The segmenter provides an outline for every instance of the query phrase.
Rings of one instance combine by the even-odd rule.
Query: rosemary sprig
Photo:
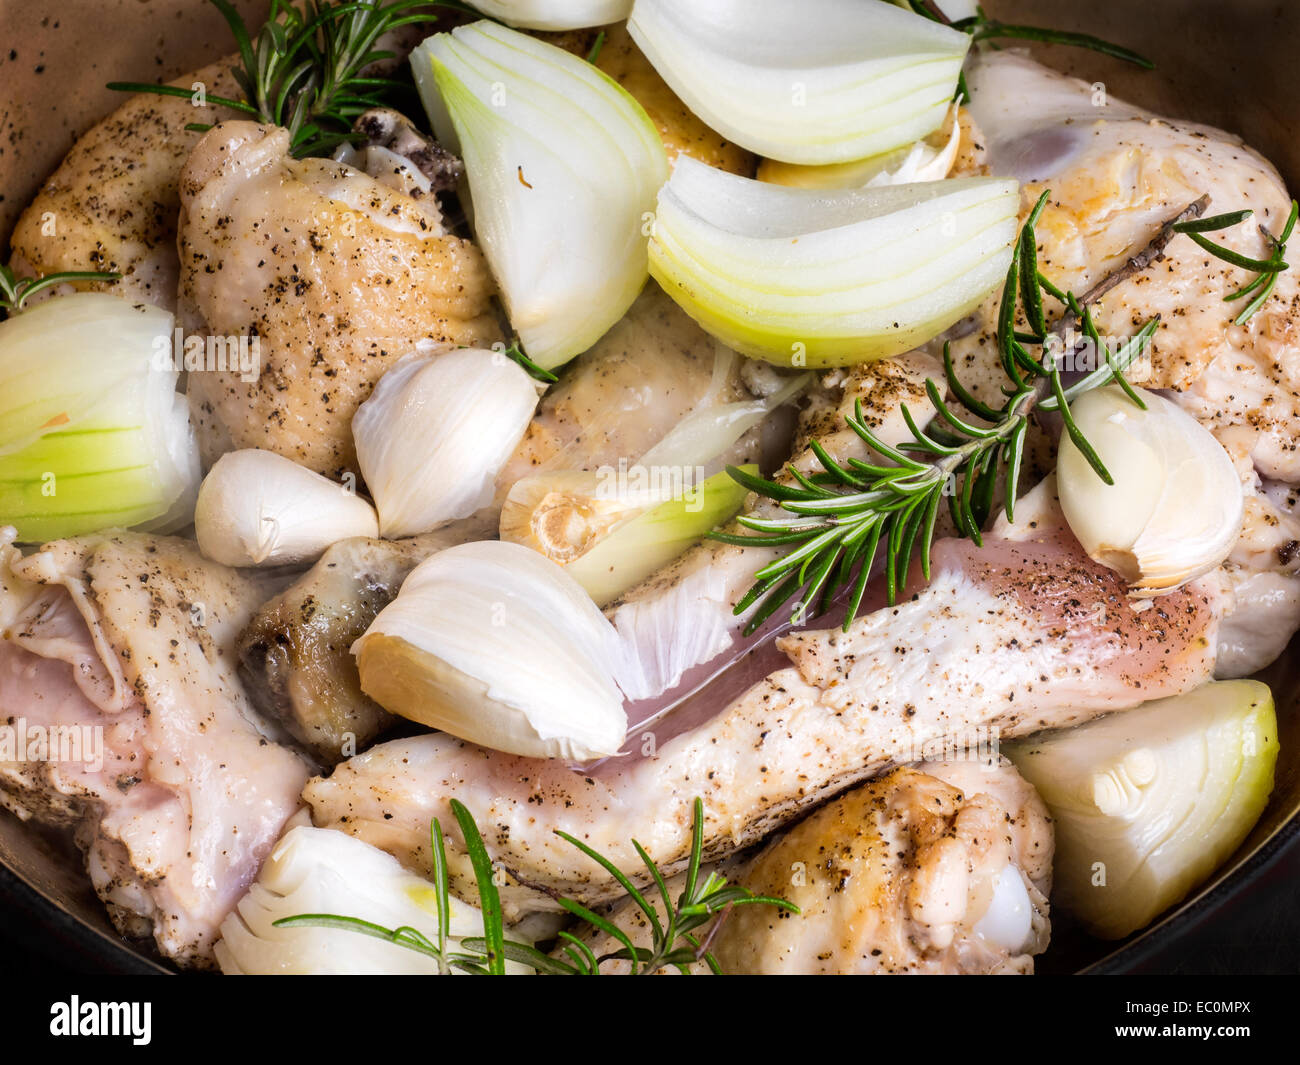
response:
[[[839,464],[817,440],[809,445],[823,472],[809,476],[787,465],[792,484],[780,484],[729,466],[729,474],[744,487],[775,501],[790,517],[739,517],[738,522],[754,534],[715,532],[711,538],[740,546],[790,547],[788,551],[755,573],[755,583],[734,608],[737,616],[757,606],[744,631],[750,635],[797,594],[791,623],[801,624],[808,612],[824,613],[838,594],[847,587],[846,632],[858,613],[877,555],[882,555],[887,598],[892,605],[907,583],[914,554],[919,554],[922,576],[930,579],[930,553],[939,508],[945,496],[958,534],[980,545],[999,480],[1005,481],[1005,514],[1012,520],[1031,414],[1037,410],[1058,412],[1069,437],[1105,484],[1114,480],[1070,414],[1070,403],[1083,392],[1115,381],[1139,407],[1143,403],[1123,374],[1143,353],[1159,325],[1152,319],[1114,352],[1099,337],[1089,306],[1116,283],[1159,258],[1179,222],[1199,215],[1205,201],[1198,200],[1165,225],[1149,246],[1080,299],[1054,286],[1037,268],[1035,226],[1051,194],[1045,190],[1021,229],[1006,279],[996,327],[997,348],[1007,381],[1003,404],[996,408],[975,398],[957,378],[949,345],[944,348],[946,384],[963,413],[954,410],[935,381],[927,379],[925,389],[938,417],[924,431],[904,403],[900,409],[913,439],[893,448],[867,426],[860,403],[846,425],[884,461],[851,459]],[[1062,353],[1053,349],[1075,325],[1099,357],[1096,368],[1067,388],[1061,376]],[[1065,311],[1049,330],[1043,297],[1061,302]],[[1031,333],[1017,331],[1017,296]]]
[[[429,21],[433,16],[415,10],[430,7],[432,0],[354,0],[348,3],[319,0],[272,0],[267,21],[254,36],[229,0],[210,0],[227,21],[239,50],[241,66],[232,70],[244,97],[240,100],[209,94],[208,101],[264,122],[286,127],[291,133],[291,152],[297,157],[328,153],[340,143],[353,140],[352,121],[363,112],[382,104],[387,93],[401,86],[395,79],[362,74],[372,64],[393,57],[394,53],[374,48],[382,34],[412,23]],[[113,82],[108,88],[126,92],[191,97],[191,91],[180,87],[131,82]],[[431,6],[466,7],[461,4],[444,0]],[[211,127],[197,123],[186,128],[201,131]]]
[[[1255,272],[1257,276],[1237,291],[1225,297],[1225,302],[1234,302],[1255,295],[1233,321],[1236,326],[1245,325],[1265,304],[1273,293],[1279,275],[1290,268],[1284,258],[1289,240],[1300,216],[1300,204],[1293,200],[1287,219],[1280,234],[1275,236],[1261,225],[1260,229],[1272,248],[1272,255],[1267,259],[1261,260],[1245,256],[1207,238],[1204,234],[1230,228],[1252,216],[1253,212],[1246,210],[1178,223],[1175,230],[1188,236],[1203,249],[1230,265]]]
[[[975,42],[1004,39],[1027,40],[1086,49],[1131,63],[1146,69],[1154,69],[1155,65],[1152,61],[1132,50],[1089,34],[1055,30],[1041,27],[1008,24],[989,18],[981,7],[975,16],[959,20],[952,20],[942,12],[935,0],[908,0],[912,10],[918,14],[971,35]],[[962,97],[968,98],[963,86]]]
[[[121,275],[117,273],[99,272],[65,272],[48,274],[39,278],[18,279],[9,267],[0,263],[0,313],[0,317],[16,314],[23,309],[27,300],[47,288],[66,283],[90,281],[110,282],[119,280]]]
[[[460,951],[447,950],[449,891],[444,838],[437,818],[430,825],[438,932],[436,943],[412,927],[390,929],[364,920],[331,914],[300,914],[274,921],[274,927],[317,927],[338,928],[384,940],[434,959],[443,974],[454,969],[476,975],[502,975],[507,960],[525,963],[543,975],[600,975],[603,963],[617,960],[629,962],[630,975],[649,975],[669,965],[688,975],[693,964],[703,961],[713,975],[722,972],[707,944],[728,907],[750,904],[772,905],[796,914],[800,909],[784,899],[754,894],[713,871],[702,879],[704,803],[697,797],[693,805],[692,842],[683,890],[674,903],[662,872],[639,843],[632,841],[663,902],[663,917],[621,869],[583,842],[561,831],[555,833],[603,867],[645,915],[652,933],[652,947],[637,947],[630,935],[606,917],[569,898],[557,897],[558,904],[592,930],[605,933],[621,944],[620,949],[597,956],[585,940],[571,929],[559,932],[560,946],[568,960],[543,953],[534,946],[505,939],[499,894],[494,880],[492,862],[471,813],[455,799],[451,802],[476,878],[485,936],[463,938]],[[696,932],[712,922],[714,927],[701,937]]]

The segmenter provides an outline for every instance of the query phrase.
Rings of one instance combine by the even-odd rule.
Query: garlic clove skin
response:
[[[524,435],[538,403],[538,387],[525,370],[505,353],[483,349],[459,349],[436,355],[410,355],[399,362],[381,378],[370,397],[360,405],[352,424],[360,469],[378,510],[381,536],[395,538],[423,533],[474,513],[491,502],[496,476]]]
[[[389,711],[486,747],[523,756],[587,761],[616,754],[626,738],[627,718],[616,679],[621,652],[615,630],[582,588],[557,565],[527,547],[497,540],[455,546],[431,556],[410,573],[396,599],[384,609],[354,646],[363,690]]]
[[[1123,575],[1135,597],[1144,598],[1166,593],[1218,567],[1230,553],[1242,529],[1244,505],[1241,483],[1229,455],[1211,433],[1178,406],[1158,394],[1136,389],[1148,408],[1143,412],[1116,385],[1087,392],[1070,406],[1073,417],[1114,478],[1115,485],[1105,485],[1067,435],[1062,435],[1058,457],[1058,490],[1068,524],[1090,557]]]
[[[329,546],[345,538],[378,536],[378,519],[373,507],[343,485],[330,480],[278,454],[260,449],[245,449],[226,453],[215,463],[200,486],[193,519],[200,552],[217,563],[237,568],[307,563],[316,560]]]

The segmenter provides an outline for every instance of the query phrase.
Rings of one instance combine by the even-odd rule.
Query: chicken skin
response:
[[[0,705],[13,726],[86,739],[81,750],[51,745],[41,757],[31,751],[0,754],[0,803],[21,817],[70,828],[84,853],[91,881],[123,935],[152,935],[163,955],[187,967],[210,967],[219,925],[250,884],[285,823],[298,809],[309,766],[252,707],[235,674],[234,641],[266,590],[259,582],[204,559],[190,542],[119,532],[58,541],[25,558],[8,541],[0,541]]]
[[[724,972],[741,975],[942,973],[946,974],[1027,974],[1033,972],[1033,956],[1045,950],[1049,936],[1048,909],[1054,840],[1047,810],[1035,791],[1006,760],[993,755],[985,760],[935,762],[899,769],[848,792],[771,841],[736,881],[756,894],[788,899],[801,909],[797,917],[768,906],[738,906],[727,917],[714,941],[714,952]]]
[[[87,288],[109,290],[125,298],[175,311],[179,266],[176,249],[176,226],[180,207],[179,180],[182,166],[203,134],[185,129],[188,124],[210,124],[231,116],[229,110],[178,97],[143,94],[134,96],[82,136],[19,219],[10,240],[18,273],[35,275],[95,270],[122,274],[120,282],[92,282]],[[236,57],[229,57],[169,83],[188,91],[200,83],[210,95],[234,97],[239,89],[230,71]]]
[[[287,130],[242,121],[219,124],[202,139],[186,164],[181,181],[181,319],[204,333],[257,339],[261,365],[256,376],[218,370],[190,374],[188,392],[205,464],[234,448],[264,448],[335,479],[357,471],[350,419],[383,373],[405,354],[456,346],[486,346],[502,338],[490,301],[495,289],[483,258],[473,243],[445,233],[438,208],[415,200],[346,165],[322,159],[291,159]]]

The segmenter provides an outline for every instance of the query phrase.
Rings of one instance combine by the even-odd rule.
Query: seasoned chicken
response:
[[[982,53],[968,76],[974,117],[986,138],[991,172],[1022,180],[1022,207],[1027,211],[1046,187],[1053,193],[1037,227],[1040,269],[1057,285],[1081,294],[1147,244],[1163,223],[1202,196],[1209,196],[1206,215],[1251,208],[1256,214],[1246,223],[1211,236],[1244,256],[1267,258],[1272,250],[1258,226],[1279,232],[1287,216],[1291,198],[1273,166],[1234,136],[1213,128],[1163,119],[1108,97],[1092,85],[1062,76],[1014,52]],[[1136,367],[1130,378],[1149,387],[1175,389],[1175,399],[1214,430],[1245,426],[1252,432],[1251,457],[1263,476],[1300,483],[1300,452],[1293,446],[1300,422],[1299,285],[1295,270],[1283,274],[1271,301],[1243,328],[1230,323],[1243,307],[1223,300],[1255,276],[1207,254],[1187,237],[1175,237],[1158,265],[1117,285],[1094,309],[1100,334],[1123,339],[1156,315],[1161,323],[1150,350],[1150,368]],[[977,394],[986,399],[1002,381],[990,340],[996,308],[986,305],[976,332],[953,344],[958,369]]]
[[[336,545],[295,585],[261,609],[240,643],[244,674],[266,712],[279,719],[324,762],[330,765],[366,747],[392,718],[362,693],[351,645],[390,600],[411,568],[434,550],[462,541],[495,537],[500,502],[519,477],[544,470],[595,469],[644,454],[692,409],[747,397],[736,358],[718,357],[716,344],[652,283],[620,322],[588,352],[574,360],[544,397],[522,441],[498,477],[496,502],[473,519],[442,531],[404,541],[352,540]],[[751,430],[725,458],[743,463],[757,457],[760,433]]]
[[[186,130],[187,123],[211,124],[231,115],[224,107],[196,106],[192,99],[144,94],[133,96],[80,138],[19,219],[12,235],[13,264],[20,274],[97,270],[123,274],[111,290],[128,299],[175,310],[179,266],[176,247],[180,171],[202,134]],[[210,95],[233,97],[239,89],[229,70],[237,57],[229,57],[169,83],[189,91],[200,82]],[[85,287],[105,290],[107,283],[95,283]]]
[[[690,411],[751,397],[740,377],[744,360],[724,350],[651,280],[623,318],[588,351],[564,368],[560,381],[547,392],[517,449],[498,477],[496,509],[515,482],[528,474],[549,470],[594,470],[604,465],[616,466],[620,460],[634,462],[663,438]],[[751,433],[725,458],[736,463],[754,460],[757,433]]]
[[[235,639],[265,592],[260,583],[206,560],[185,540],[111,532],[49,544],[26,559],[7,540],[0,548],[0,708],[21,735],[39,728],[68,741],[0,761],[0,802],[19,816],[73,828],[95,888],[123,935],[152,935],[163,955],[185,966],[210,967],[219,924],[246,890],[287,820],[300,808],[299,791],[309,775],[305,758],[277,741],[278,735],[252,708],[236,676]]]
[[[1043,801],[1007,760],[994,755],[990,759],[931,762],[896,770],[843,795],[771,841],[737,881],[755,893],[788,899],[801,908],[798,917],[763,905],[737,907],[725,918],[712,949],[724,972],[737,975],[938,973],[943,974],[1030,974],[1034,956],[1046,949],[1053,846],[1051,823]]]
[[[1232,590],[1222,634],[1218,676],[1242,676],[1274,661],[1300,626],[1299,522],[1274,499],[1300,480],[1300,310],[1300,283],[1294,270],[1281,274],[1273,297],[1244,327],[1231,324],[1244,304],[1223,300],[1254,276],[1204,252],[1187,237],[1176,237],[1168,244],[1163,261],[1114,287],[1095,308],[1099,330],[1115,346],[1150,318],[1161,318],[1148,367],[1134,366],[1129,378],[1167,393],[1213,432],[1237,463],[1246,496],[1246,527],[1223,572]],[[1080,294],[1145,246],[1162,223],[1205,194],[1207,215],[1251,207],[1256,214],[1248,223],[1211,236],[1247,256],[1267,257],[1271,247],[1256,224],[1276,233],[1286,218],[1291,197],[1272,165],[1231,135],[1211,128],[1160,119],[1011,52],[981,54],[969,77],[973,114],[983,131],[992,170],[1024,181],[1022,208],[1027,211],[1046,187],[1053,195],[1037,227],[1039,267],[1056,283]],[[981,399],[994,400],[1004,380],[993,342],[997,300],[991,300],[952,347],[959,375]]]
[[[757,160],[751,153],[724,139],[697,117],[669,87],[633,41],[623,23],[603,27],[597,50],[597,30],[573,31],[539,36],[578,55],[589,56],[595,48],[595,65],[621,85],[640,104],[660,132],[670,164],[683,154],[717,168],[747,177],[754,176]]]
[[[197,145],[181,176],[181,316],[198,314],[198,329],[220,336],[257,338],[261,370],[254,381],[241,374],[213,370],[189,375],[189,397],[206,464],[234,447],[272,450],[316,471],[339,477],[357,470],[349,422],[384,370],[412,351],[459,345],[486,345],[502,337],[489,302],[495,288],[477,247],[444,231],[438,207],[415,200],[340,162],[290,158],[288,131],[241,121],[217,125]]]
[[[579,837],[628,871],[640,869],[634,837],[667,872],[676,872],[687,858],[691,802],[701,796],[707,809],[705,857],[715,860],[749,845],[830,795],[897,764],[919,760],[926,745],[980,728],[1005,738],[1075,723],[1197,686],[1212,675],[1222,595],[1217,579],[1205,579],[1135,611],[1118,576],[1089,560],[1055,527],[1022,530],[1020,540],[986,538],[982,551],[965,540],[936,543],[931,584],[909,590],[897,606],[879,608],[857,619],[849,630],[794,631],[757,652],[660,722],[634,732],[636,752],[589,771],[494,752],[442,734],[386,742],[337,767],[329,778],[312,780],[304,793],[318,825],[339,827],[389,851],[416,868],[426,867],[429,819],[450,823],[449,800],[458,798],[474,814],[494,857],[512,877],[506,898],[523,909],[547,905],[540,888],[598,901],[615,895],[617,885],[552,834],[558,828]],[[465,888],[463,862],[455,874]]]

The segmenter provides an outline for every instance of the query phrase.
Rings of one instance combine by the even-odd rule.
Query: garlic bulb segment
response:
[[[558,31],[602,26],[625,20],[631,11],[631,0],[470,0],[471,6],[484,14],[513,26],[531,29]]]
[[[632,37],[665,81],[696,115],[725,138],[764,157],[806,165],[842,163],[885,153],[912,143],[939,128],[953,98],[970,36],[890,4],[835,0],[636,0],[627,26]]]
[[[789,366],[812,368],[854,364],[902,353],[932,339],[971,311],[1004,281],[1017,231],[1018,185],[1014,180],[971,178],[864,189],[827,191],[784,187],[738,177],[683,157],[660,194],[650,244],[650,272],[672,298],[705,329],[742,354]]]
[[[484,541],[454,547],[435,554],[411,571],[396,599],[384,609],[354,646],[363,690],[389,711],[486,747],[518,755],[583,761],[615,754],[624,743],[627,721],[616,679],[622,652],[614,629],[580,585],[554,563],[524,546],[498,541]]]
[[[204,556],[229,567],[249,567],[307,563],[315,560],[331,545],[346,538],[378,536],[378,521],[373,506],[342,484],[330,480],[278,454],[260,449],[245,449],[227,453],[217,460],[200,486],[194,517],[196,539]]]
[[[1073,532],[1089,556],[1119,573],[1130,585],[1134,596],[1147,597],[1170,591],[1219,566],[1232,550],[1242,527],[1244,508],[1241,482],[1226,451],[1206,428],[1172,402],[1153,392],[1137,390],[1148,409],[1142,410],[1115,385],[1084,393],[1070,406],[1074,419],[1116,482],[1106,486],[1067,435],[1062,437],[1058,457],[1058,488],[1062,509]]]
[[[667,158],[656,125],[624,89],[590,63],[551,44],[486,21],[430,37],[412,55],[412,69],[438,139],[459,151],[465,162],[475,233],[497,280],[510,321],[530,360],[551,370],[589,348],[623,316],[644,285],[647,273],[646,232],[656,193],[668,176]]]
[[[537,385],[520,365],[501,352],[482,349],[460,349],[433,356],[408,355],[386,373],[353,418],[352,427],[360,469],[378,510],[381,536],[394,538],[419,534],[474,513],[491,501],[496,476],[522,438],[539,401]]]

